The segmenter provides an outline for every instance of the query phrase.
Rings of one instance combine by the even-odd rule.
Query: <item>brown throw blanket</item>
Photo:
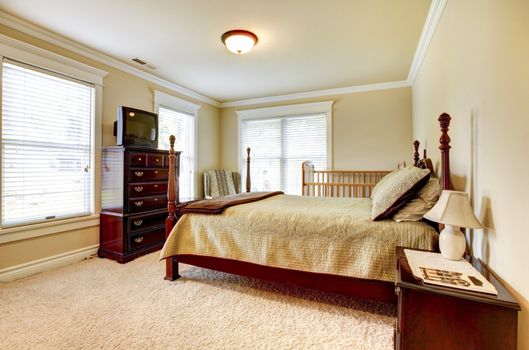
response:
[[[220,214],[227,208],[233,206],[257,201],[284,193],[280,191],[276,191],[274,192],[247,192],[229,196],[220,197],[212,199],[201,200],[190,204],[179,210],[183,214],[187,213],[210,214]]]

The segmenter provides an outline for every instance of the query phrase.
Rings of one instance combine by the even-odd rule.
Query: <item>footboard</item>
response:
[[[373,189],[380,179],[390,172],[388,171],[353,170],[316,170],[313,164],[309,161],[302,164],[302,195],[307,196],[338,197],[365,198],[369,198]]]

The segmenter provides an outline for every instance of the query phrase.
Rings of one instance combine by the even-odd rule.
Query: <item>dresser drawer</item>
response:
[[[164,154],[148,154],[147,157],[147,167],[163,167]]]
[[[134,233],[130,233],[128,237],[128,250],[131,251],[137,250],[154,244],[163,242],[165,238],[165,226],[160,226],[155,228],[152,230],[142,231]]]
[[[168,169],[159,169],[154,170],[148,169],[134,169],[129,171],[129,182],[139,182],[157,180],[168,180]]]
[[[167,206],[167,199],[166,195],[160,195],[158,196],[142,197],[138,197],[133,199],[129,199],[129,213],[135,213],[150,210],[161,209]]]
[[[129,197],[140,197],[167,193],[167,182],[160,182],[156,183],[132,183],[128,185],[128,193]]]
[[[129,154],[129,166],[132,167],[145,167],[147,163],[147,154],[144,153],[132,152],[130,153]]]
[[[152,215],[139,215],[133,216],[128,218],[127,225],[128,231],[131,232],[142,230],[156,226],[164,225],[168,214],[165,212]]]

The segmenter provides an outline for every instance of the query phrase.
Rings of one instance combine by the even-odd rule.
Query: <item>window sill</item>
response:
[[[88,227],[99,226],[99,214],[93,215],[44,223],[35,224],[2,229],[0,229],[0,244],[3,244],[16,241],[49,235],[52,234],[86,228]]]

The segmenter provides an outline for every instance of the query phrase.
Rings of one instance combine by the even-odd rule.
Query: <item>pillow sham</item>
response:
[[[398,222],[407,221],[419,221],[423,219],[424,214],[430,210],[436,203],[442,190],[438,178],[430,178],[426,185],[420,189],[416,196],[400,209],[393,217],[394,220]]]
[[[387,181],[396,173],[401,169],[396,169],[387,174],[379,180],[379,182],[374,186],[372,191],[370,197],[372,200],[378,190],[382,187],[383,187],[383,184]]]
[[[385,180],[373,194],[372,203],[372,217],[374,221],[390,218],[404,205],[427,183],[430,176],[430,170],[417,168],[412,166],[401,169],[395,172],[392,176]]]

